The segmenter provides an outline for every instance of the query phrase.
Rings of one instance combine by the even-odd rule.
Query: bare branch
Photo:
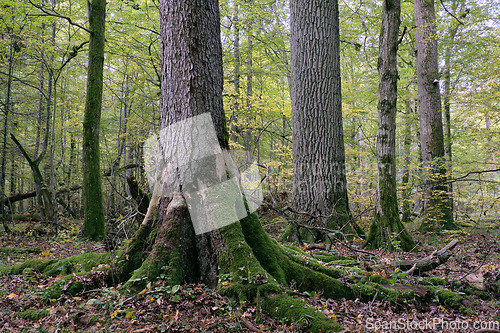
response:
[[[443,2],[444,1],[440,0],[440,2],[445,11],[456,20],[459,24],[464,25],[464,23],[460,21],[457,17],[448,10],[443,3]]]
[[[48,16],[55,17],[67,20],[69,24],[70,24],[79,28],[89,33],[89,34],[93,34],[90,30],[83,26],[79,24],[72,21],[72,19],[66,16],[60,14],[53,10],[48,10],[44,9],[41,5],[34,4],[31,0],[29,0],[29,3],[33,6],[42,11],[45,14],[32,14],[28,16],[41,16],[39,17]]]

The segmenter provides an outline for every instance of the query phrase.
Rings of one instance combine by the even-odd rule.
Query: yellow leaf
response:
[[[129,311],[131,312],[126,313],[125,318],[127,319],[131,319],[135,312],[133,311]]]
[[[117,316],[120,309],[116,309],[111,315],[111,318],[113,318]]]
[[[8,295],[7,296],[8,299],[13,299],[19,296],[18,294],[12,293]]]
[[[142,291],[137,294],[140,295],[144,294],[147,290],[148,289],[143,289]]]
[[[81,297],[74,297],[71,299],[78,301],[82,299]]]

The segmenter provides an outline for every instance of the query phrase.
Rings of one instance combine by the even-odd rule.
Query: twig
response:
[[[495,245],[490,245],[488,249],[488,251],[485,255],[483,259],[479,265],[474,269],[469,271],[469,272],[459,279],[459,281],[461,281],[471,274],[475,273],[477,271],[481,268],[488,257],[490,253],[494,246]]]
[[[71,18],[62,15],[58,13],[53,10],[49,12],[40,5],[35,4],[30,0],[29,1],[29,3],[33,6],[41,10],[44,14],[30,15],[33,16],[49,16],[61,18],[67,20],[70,24],[79,28],[82,29],[90,34],[93,34],[90,30],[83,26],[77,23],[74,23]]]
[[[410,269],[405,272],[406,275],[408,276],[412,274],[415,270],[417,266],[417,263],[415,263]]]
[[[443,3],[443,2],[444,1],[440,0],[440,2],[442,6],[447,13],[454,18],[456,19],[459,24],[464,25],[464,23],[460,21],[457,17],[448,10]]]
[[[404,28],[400,38],[397,43],[397,47],[398,46],[402,43],[404,37],[407,30],[407,26],[404,26]]]
[[[256,327],[249,321],[245,318],[244,317],[240,317],[240,318],[242,322],[247,328],[253,332],[262,332],[261,330]]]

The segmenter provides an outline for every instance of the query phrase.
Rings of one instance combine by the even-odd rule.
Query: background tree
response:
[[[379,78],[378,125],[377,148],[378,175],[377,182],[377,192],[375,214],[365,246],[371,248],[379,248],[384,246],[388,248],[394,249],[396,244],[405,251],[410,251],[415,247],[415,243],[400,221],[397,194],[396,171],[396,129],[398,70],[397,65],[397,52],[398,48],[401,5],[399,0],[387,0],[383,2],[381,32],[380,31],[378,64]]]
[[[104,238],[105,234],[105,216],[102,192],[99,139],[102,104],[105,33],[106,0],[92,0],[89,10],[89,28],[90,32],[89,57],[87,79],[87,88],[85,110],[85,115],[83,125],[84,130],[83,137],[83,173],[84,177],[83,184],[84,212],[84,233],[89,239],[96,240]]]
[[[362,234],[361,230],[351,220],[347,191],[342,113],[342,99],[341,92],[339,36],[339,14],[337,1],[317,1],[291,0],[290,7],[291,95],[292,105],[293,147],[293,202],[299,209],[317,216],[323,216],[314,224],[321,227],[340,228],[349,234],[353,231]]]
[[[416,0],[414,4],[415,23],[417,27],[416,37],[417,59],[418,109],[420,124],[420,132],[422,157],[425,175],[424,186],[424,220],[420,228],[421,231],[453,229],[454,225],[448,193],[448,188],[444,183],[446,179],[446,164],[444,156],[444,144],[441,101],[440,95],[437,38],[436,33],[434,0]]]

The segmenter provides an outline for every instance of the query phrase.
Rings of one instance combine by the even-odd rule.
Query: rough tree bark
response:
[[[290,4],[291,33],[290,40],[291,62],[291,81],[293,148],[293,199],[298,209],[314,215],[329,216],[318,220],[314,225],[335,229],[344,228],[344,232],[362,234],[362,230],[351,220],[347,192],[341,98],[339,15],[337,0],[327,1],[292,0]]]
[[[398,77],[397,62],[397,55],[401,8],[400,0],[383,0],[382,21],[379,44],[378,68],[379,74],[378,128],[377,145],[377,155],[378,169],[376,206],[374,219],[364,247],[373,249],[384,247],[394,250],[400,248],[406,251],[413,250],[415,244],[410,234],[406,230],[400,220],[398,207],[396,177],[396,146],[397,84]]]
[[[442,184],[446,179],[446,166],[444,152],[444,145],[442,115],[439,81],[438,54],[436,35],[434,0],[415,0],[414,5],[415,22],[417,27],[416,33],[417,61],[418,106],[420,122],[420,134],[421,148],[424,171],[424,217],[419,231],[438,231],[442,229],[453,229],[454,227],[447,186]]]
[[[92,0],[89,10],[89,29],[91,32],[89,50],[89,57],[87,79],[87,88],[85,110],[83,126],[84,127],[83,140],[83,171],[84,177],[83,186],[84,220],[84,233],[89,239],[96,240],[103,239],[105,235],[105,219],[100,166],[100,159],[99,138],[102,103],[103,79],[103,71],[104,57],[106,0]]]

